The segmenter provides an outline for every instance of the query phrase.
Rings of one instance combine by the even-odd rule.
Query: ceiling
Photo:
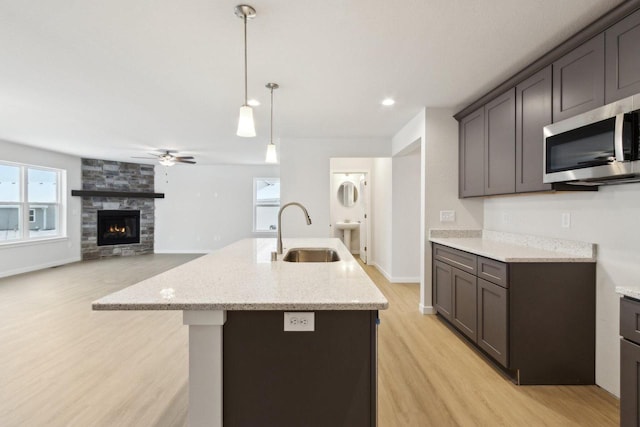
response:
[[[257,138],[235,137],[238,109],[243,102],[242,21],[233,14],[237,0],[108,0],[0,0],[0,139],[87,157],[126,161],[156,149],[175,149],[186,155],[195,155],[200,164],[263,164],[269,132],[269,81],[281,84],[275,92],[275,138],[289,139],[302,138],[389,138],[425,106],[462,108],[622,1],[618,0],[327,0],[318,1],[250,0],[258,16],[248,24],[249,66],[249,96],[263,103],[255,109]],[[381,99],[392,96],[397,102],[393,107],[380,106]]]

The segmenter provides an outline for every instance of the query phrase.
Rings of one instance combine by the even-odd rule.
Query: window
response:
[[[63,207],[61,200],[63,176],[65,172],[61,170],[11,163],[0,162],[0,243],[42,239],[62,236],[65,224],[61,222]]]
[[[254,231],[259,232],[273,232],[277,231],[277,216],[280,206],[280,178],[254,178]]]

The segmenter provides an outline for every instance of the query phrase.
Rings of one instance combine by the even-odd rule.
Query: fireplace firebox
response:
[[[140,243],[140,210],[99,210],[97,213],[97,245],[100,246],[124,244]]]

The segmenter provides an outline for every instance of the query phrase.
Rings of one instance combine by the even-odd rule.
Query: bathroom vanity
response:
[[[376,388],[378,310],[387,308],[388,302],[340,241],[335,239],[284,239],[284,254],[271,262],[271,252],[276,249],[276,239],[246,239],[93,302],[93,310],[183,310],[184,324],[189,325],[189,422],[191,426],[289,425],[330,425],[373,426],[377,425]],[[288,262],[283,260],[290,248],[331,248],[340,260],[332,262]],[[297,260],[312,259],[301,255]]]

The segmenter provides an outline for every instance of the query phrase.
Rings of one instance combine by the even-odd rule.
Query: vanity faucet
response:
[[[289,206],[295,205],[301,208],[306,218],[307,225],[311,225],[311,219],[306,208],[301,204],[297,202],[291,202],[284,205],[279,209],[278,216],[277,240],[277,254],[282,254],[283,252],[282,236],[281,225],[281,218],[283,210]]]

